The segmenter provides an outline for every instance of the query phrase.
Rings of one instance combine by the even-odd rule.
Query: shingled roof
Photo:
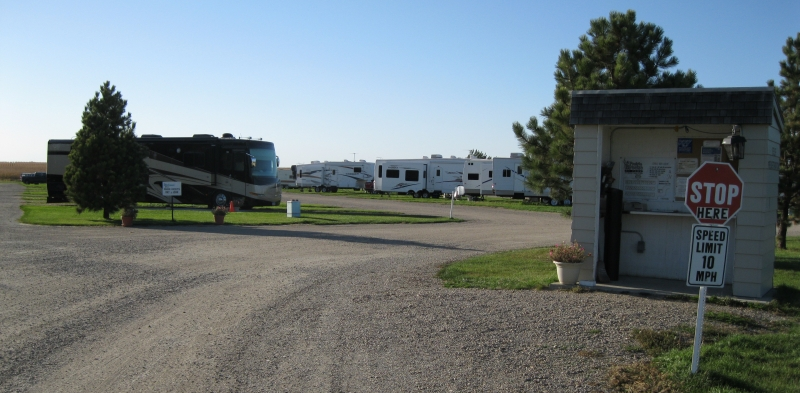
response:
[[[625,124],[772,124],[774,114],[780,118],[774,91],[771,87],[752,87],[748,88],[709,88],[653,89],[572,91],[570,125],[603,124],[616,125]]]

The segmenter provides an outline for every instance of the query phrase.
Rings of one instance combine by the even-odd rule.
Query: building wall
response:
[[[573,181],[572,230],[572,240],[577,241],[587,250],[592,253],[592,257],[584,261],[579,279],[583,281],[594,281],[594,265],[598,259],[599,245],[596,240],[599,222],[599,188],[600,168],[599,153],[603,144],[598,138],[598,126],[578,126],[575,130],[574,164]]]
[[[752,297],[761,297],[773,287],[776,216],[778,191],[778,175],[780,144],[780,133],[775,125],[769,126],[743,126],[743,134],[747,139],[744,159],[739,161],[739,175],[744,183],[742,207],[737,217],[738,229],[736,237],[737,246],[734,262],[734,275],[733,292],[735,296]]]

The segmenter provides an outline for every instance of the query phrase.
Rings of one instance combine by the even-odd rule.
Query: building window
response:
[[[389,178],[399,178],[399,170],[395,169],[387,169],[386,173],[386,177]]]
[[[405,173],[405,180],[408,181],[418,181],[419,179],[419,171],[417,170],[407,170]]]

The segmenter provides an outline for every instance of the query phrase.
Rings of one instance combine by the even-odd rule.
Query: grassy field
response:
[[[19,180],[22,173],[38,172],[42,172],[46,171],[46,163],[42,162],[0,162],[0,180]]]
[[[459,205],[492,207],[516,210],[546,212],[554,212],[566,214],[571,210],[571,206],[553,206],[547,203],[535,202],[531,202],[491,196],[486,196],[484,201],[470,201],[465,198],[458,199],[456,203]],[[394,194],[390,195],[370,194],[363,191],[344,190],[340,190],[335,193],[314,193],[315,195],[332,196],[343,196],[351,198],[386,200],[393,200],[411,202],[425,203],[450,204],[452,200],[444,198],[433,199],[431,198],[414,198],[408,195],[400,195]],[[297,189],[285,189],[283,193],[292,194],[303,194]],[[305,193],[314,192],[306,190]]]
[[[696,375],[690,373],[694,332],[694,324],[661,331],[639,330],[632,332],[636,343],[627,350],[648,353],[652,360],[630,365],[614,366],[608,372],[608,386],[620,392],[800,392],[800,238],[788,238],[788,250],[776,250],[774,281],[776,296],[770,304],[745,303],[725,298],[709,298],[708,302],[733,307],[748,307],[760,309],[787,317],[780,322],[770,323],[744,318],[729,312],[706,312],[700,368]],[[516,289],[545,288],[549,283],[557,281],[554,267],[549,259],[547,248],[534,248],[480,256],[443,266],[438,275],[446,287],[472,287],[496,289]],[[672,300],[696,302],[698,297],[676,296]]]
[[[462,220],[442,217],[403,214],[394,212],[359,210],[309,204],[301,206],[301,217],[295,218],[287,217],[287,207],[283,202],[280,206],[255,208],[251,210],[230,213],[225,216],[225,225],[278,225],[301,224],[333,225],[342,224],[378,224],[458,222]],[[24,212],[20,222],[39,225],[85,226],[117,226],[121,224],[120,213],[113,213],[110,220],[103,219],[102,212],[85,212],[78,214],[73,204],[46,204],[46,185],[26,185],[21,208]],[[159,225],[214,225],[214,218],[209,209],[204,206],[183,205],[175,208],[174,212],[164,204],[140,204],[134,226]]]

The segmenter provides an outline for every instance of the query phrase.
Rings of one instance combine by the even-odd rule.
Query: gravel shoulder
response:
[[[442,288],[435,275],[441,264],[481,253],[549,244],[569,239],[569,221],[555,214],[457,206],[453,214],[468,221],[448,224],[249,227],[134,227],[94,228],[42,227],[18,224],[20,185],[6,182],[0,188],[0,391],[39,392],[126,392],[143,391],[208,392],[343,391],[361,392],[450,391],[468,392],[565,391],[604,391],[597,385],[609,364],[635,361],[638,355],[626,351],[632,328],[659,328],[694,323],[695,304],[593,292],[579,294],[559,291],[495,291]],[[312,196],[295,197],[303,202],[447,216],[450,206]]]

